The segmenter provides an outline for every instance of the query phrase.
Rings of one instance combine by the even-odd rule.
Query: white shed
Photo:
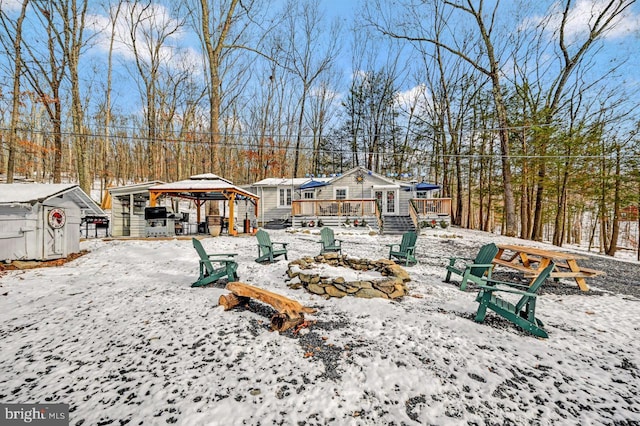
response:
[[[79,252],[81,219],[86,215],[107,216],[100,208],[78,185],[72,184],[0,184],[0,260],[6,261],[17,260],[48,260],[64,258],[70,254]]]
[[[111,235],[115,237],[146,237],[146,231],[145,208],[149,206],[149,188],[165,183],[157,180],[148,182],[134,184],[118,187],[110,188],[109,192],[112,198],[111,221]]]

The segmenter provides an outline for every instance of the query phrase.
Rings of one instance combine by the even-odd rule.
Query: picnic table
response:
[[[555,267],[549,276],[552,278],[574,278],[579,287],[583,291],[588,291],[589,289],[585,279],[603,274],[603,272],[579,266],[577,261],[585,259],[585,257],[569,253],[546,250],[538,248],[523,246],[503,244],[498,246],[498,252],[491,263],[515,269],[524,273],[526,277],[535,277],[541,273],[553,260]]]

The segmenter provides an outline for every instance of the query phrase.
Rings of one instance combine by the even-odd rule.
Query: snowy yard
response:
[[[329,300],[286,286],[287,260],[264,266],[253,261],[257,254],[255,237],[230,237],[206,238],[201,241],[208,252],[238,253],[240,280],[287,296],[317,310],[309,327],[296,334],[268,331],[271,308],[258,302],[226,312],[216,305],[219,295],[228,293],[222,287],[190,288],[198,275],[198,257],[189,240],[119,241],[88,240],[81,244],[90,253],[59,267],[4,272],[0,277],[0,402],[7,403],[63,402],[71,405],[71,425],[128,424],[234,425],[307,424],[417,425],[430,424],[640,424],[640,300],[631,294],[613,294],[589,279],[593,292],[545,293],[538,300],[537,315],[545,324],[550,339],[540,339],[527,334],[491,312],[483,325],[474,322],[476,291],[460,292],[455,283],[443,283],[448,256],[473,255],[480,246],[490,241],[516,243],[523,241],[458,229],[426,230],[418,239],[418,265],[407,269],[411,275],[410,296],[399,301],[347,298]],[[401,236],[371,236],[363,231],[336,230],[336,237],[344,240],[344,255],[378,260],[388,254],[384,244],[399,242]],[[269,231],[273,241],[289,242],[289,260],[319,253],[317,229],[316,234]],[[622,264],[640,270],[639,264],[607,259],[610,265]],[[577,288],[574,281],[564,280],[563,286]],[[629,286],[639,286],[637,273]],[[616,276],[615,265],[606,273]]]

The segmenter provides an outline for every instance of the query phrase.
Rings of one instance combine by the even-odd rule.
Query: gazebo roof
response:
[[[185,180],[153,186],[149,188],[149,193],[160,195],[164,194],[188,199],[207,200],[227,200],[232,193],[243,198],[247,198],[255,200],[259,199],[259,196],[237,186],[233,185],[230,181],[213,174],[202,174],[193,176]]]

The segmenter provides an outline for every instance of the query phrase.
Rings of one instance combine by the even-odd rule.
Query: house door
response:
[[[381,189],[379,190],[375,190],[375,197],[381,210],[381,215],[397,215],[398,210],[397,206],[398,202],[398,189]]]
[[[65,233],[66,217],[66,213],[64,209],[56,207],[44,207],[43,242],[43,259],[57,259],[65,256],[65,249],[66,237]]]

